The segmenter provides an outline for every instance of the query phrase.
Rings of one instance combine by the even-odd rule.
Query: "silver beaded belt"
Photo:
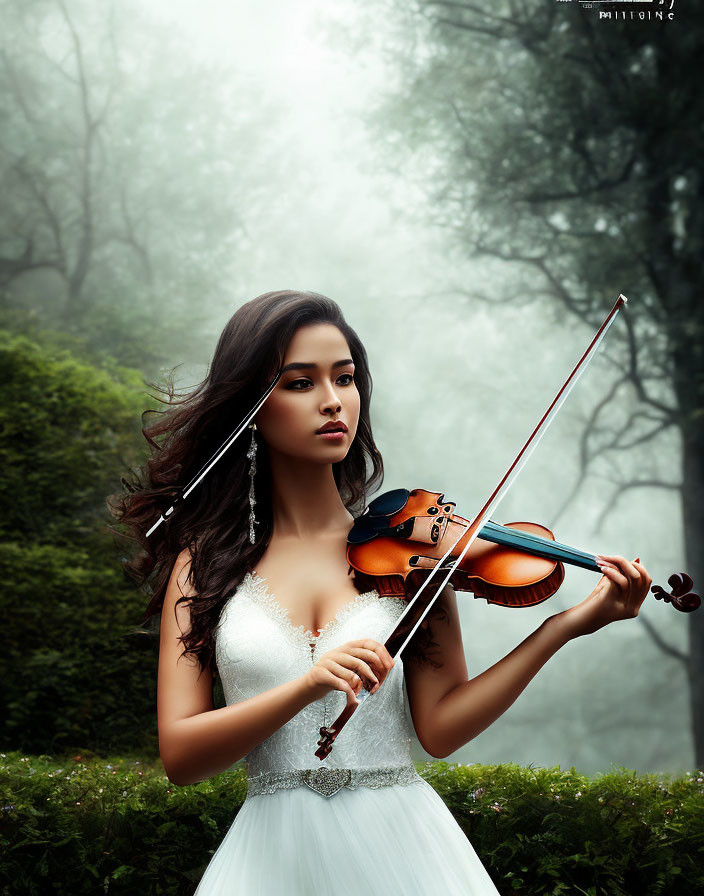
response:
[[[396,784],[410,784],[423,779],[412,764],[392,767],[375,767],[348,769],[330,768],[323,766],[313,769],[294,769],[281,772],[263,773],[259,775],[247,778],[248,796],[272,793],[280,789],[290,789],[305,785],[326,797],[332,796],[344,787],[351,789],[361,786],[376,788]]]

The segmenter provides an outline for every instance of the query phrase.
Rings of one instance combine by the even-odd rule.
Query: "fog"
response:
[[[219,211],[217,228],[208,218],[208,200],[187,224],[196,236],[207,227],[209,241],[224,240],[210,264],[206,292],[180,284],[178,330],[159,364],[161,374],[179,364],[177,384],[184,386],[203,378],[220,330],[237,307],[262,292],[286,288],[315,290],[336,299],[368,350],[374,383],[371,423],[387,470],[382,490],[419,487],[444,493],[464,518],[477,513],[594,335],[544,303],[490,305],[460,292],[480,290],[499,299],[525,286],[509,264],[466,259],[437,224],[422,185],[423,167],[432,170],[432,156],[409,158],[394,141],[384,141],[369,117],[381,94],[404,80],[387,49],[402,38],[403,26],[336,0],[235,4],[212,0],[150,0],[141,7],[159,41],[183,47],[182,71],[159,71],[160,92],[174,76],[174,91],[187,90],[184,71],[215,67],[229,101],[205,108],[201,92],[192,97],[206,156],[210,137],[207,121],[240,134],[231,154],[241,175],[241,192],[222,182],[243,224],[235,241],[225,230],[226,215]],[[642,622],[648,620],[667,644],[686,654],[687,618],[648,596],[638,619],[621,622],[564,646],[537,675],[512,707],[490,728],[451,757],[451,761],[571,767],[590,773],[622,765],[640,772],[681,772],[694,762],[685,665],[658,647]],[[554,526],[557,540],[587,550],[641,558],[658,583],[684,566],[680,504],[674,492],[651,489],[632,490],[616,499],[604,467],[588,478]],[[588,369],[495,515],[496,521],[530,520],[550,526],[579,475],[579,437],[588,414],[611,380],[608,344]],[[502,658],[551,615],[584,599],[597,582],[595,574],[569,567],[559,594],[534,609],[504,609],[462,592],[457,593],[469,676],[476,676]],[[678,474],[680,441],[667,434],[624,457],[624,464]],[[142,66],[125,7],[114,7],[115,27],[136,67]],[[629,297],[628,315],[639,315],[639,297],[617,282],[603,298],[604,317],[621,290]],[[172,212],[158,205],[149,210],[153,227],[168,226]],[[139,175],[158,185],[166,170],[157,164]],[[90,29],[83,7],[74,14],[77,28]],[[634,397],[625,393],[619,413],[630,414]],[[173,134],[173,152],[182,153],[183,131]],[[174,189],[190,170],[184,165],[169,184]],[[228,158],[227,140],[213,147],[219,158]],[[427,757],[416,742],[414,758]]]

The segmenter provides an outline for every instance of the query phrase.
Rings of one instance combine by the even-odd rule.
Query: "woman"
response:
[[[604,576],[581,604],[549,618],[508,656],[468,682],[455,595],[449,585],[402,655],[393,659],[383,645],[404,609],[404,600],[359,591],[346,559],[346,537],[370,490],[382,482],[383,464],[372,437],[369,415],[371,382],[365,349],[333,301],[317,294],[282,291],[262,295],[240,308],[224,328],[207,379],[182,401],[171,400],[163,421],[144,432],[151,442],[165,437],[118,513],[133,528],[146,551],[130,567],[141,580],[153,573],[156,591],[145,618],[161,610],[158,704],[160,754],[169,779],[178,786],[203,781],[245,758],[248,772],[248,797],[202,877],[196,896],[275,894],[318,896],[325,894],[494,894],[498,892],[472,847],[438,794],[418,775],[409,754],[411,722],[426,752],[444,758],[492,724],[514,701],[545,662],[570,639],[637,614],[651,581],[643,565],[614,556],[602,558]],[[282,366],[283,374],[255,417],[247,438],[235,444],[149,543],[143,534],[222,442]],[[341,733],[323,767],[315,755],[320,726],[329,725],[365,686],[372,693]],[[216,673],[221,675],[227,706],[213,709],[212,686]],[[403,706],[406,689],[411,719]]]

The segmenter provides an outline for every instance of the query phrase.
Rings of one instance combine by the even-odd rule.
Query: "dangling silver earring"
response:
[[[249,471],[250,480],[249,499],[250,506],[249,525],[249,539],[251,544],[255,544],[255,534],[254,527],[257,523],[255,516],[254,506],[256,502],[254,487],[254,478],[256,471],[256,462],[257,444],[255,436],[255,432],[257,428],[254,422],[249,427],[252,431],[251,443],[246,455],[251,461]]]

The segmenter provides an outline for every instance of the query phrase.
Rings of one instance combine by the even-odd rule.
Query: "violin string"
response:
[[[408,644],[439,596],[442,590],[466,552],[466,547],[456,562],[454,562],[450,569],[449,574],[437,589],[436,592],[411,630],[402,645],[397,652],[399,656]],[[437,571],[441,569],[444,561],[449,556],[470,527],[460,523],[460,534],[442,558],[435,566],[430,574],[423,583],[410,602],[407,608],[399,619],[399,624],[415,601],[430,582],[431,578]]]
[[[530,542],[537,548],[542,548],[546,553],[550,553],[551,549],[560,555],[559,559],[563,559],[563,555],[568,555],[577,560],[594,562],[596,555],[592,553],[578,549],[554,540],[545,538],[522,529],[514,529],[509,526],[503,526],[489,520],[487,524],[495,526],[501,531],[506,531],[511,534],[515,533],[516,537],[523,541]],[[520,545],[507,543],[510,546],[520,550]],[[480,536],[486,540],[486,532]],[[551,556],[550,559],[558,559],[556,556]]]

